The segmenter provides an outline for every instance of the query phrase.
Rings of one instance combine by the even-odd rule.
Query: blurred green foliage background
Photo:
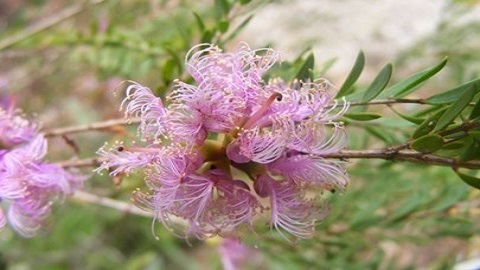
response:
[[[202,42],[214,42],[225,48],[235,48],[239,35],[258,11],[268,5],[281,5],[288,1],[179,0],[175,1],[108,0],[86,1],[60,0],[5,0],[0,3],[0,91],[16,96],[20,107],[43,124],[44,129],[88,123],[122,117],[117,108],[122,97],[121,81],[134,80],[149,86],[162,96],[177,77],[188,81],[183,67],[184,55],[192,45]],[[246,236],[246,241],[263,255],[259,269],[449,269],[456,263],[480,252],[480,193],[461,182],[450,169],[405,163],[364,160],[348,164],[351,185],[345,194],[327,195],[331,214],[318,226],[316,238],[293,245],[286,242],[275,232],[268,232],[263,223],[258,223],[258,234]],[[151,219],[87,203],[70,198],[55,209],[45,229],[35,238],[23,239],[8,229],[0,232],[0,269],[222,269],[217,252],[218,238],[204,242],[192,241],[190,246],[182,239],[174,238],[159,225],[154,228],[159,241],[151,234]],[[425,67],[425,63],[435,63],[444,56],[449,56],[449,63],[441,75],[436,77],[420,91],[430,92],[440,86],[449,88],[480,76],[480,53],[476,47],[480,41],[479,20],[460,25],[453,23],[467,14],[479,1],[451,1],[452,12],[445,14],[435,32],[402,51],[392,60],[396,68],[393,81],[412,72],[412,68]],[[79,145],[79,151],[72,150],[62,138],[51,138],[50,159],[54,161],[76,158],[89,158],[106,141],[120,140],[125,136],[134,138],[135,128],[125,128],[118,132],[89,132],[69,136]],[[405,120],[386,116],[380,124],[369,124],[372,129],[389,127],[389,139],[375,137],[361,126],[350,125],[349,148],[366,149],[405,141],[413,130]],[[141,174],[126,177],[120,185],[115,185],[110,177],[93,174],[89,168],[84,171],[93,175],[85,186],[89,192],[127,202],[132,190],[141,184]],[[308,45],[299,44],[298,58],[287,59],[270,73],[286,78],[291,79],[302,73],[302,67],[309,58]],[[316,63],[313,75],[330,77],[328,71],[333,61]],[[401,109],[407,112],[412,109],[408,106]]]

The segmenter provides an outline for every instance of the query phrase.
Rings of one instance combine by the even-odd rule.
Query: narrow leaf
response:
[[[217,23],[217,29],[222,33],[224,33],[229,30],[228,29],[230,24],[229,25],[229,21],[225,20],[222,20]]]
[[[199,15],[195,12],[193,12],[193,14],[197,23],[197,25],[201,34],[202,33],[205,31],[205,25],[203,21]]]
[[[476,177],[475,177],[456,171],[456,173],[464,182],[472,187],[477,188],[475,189],[480,189],[480,179]]]
[[[424,153],[430,153],[434,152],[438,150],[442,147],[444,142],[441,136],[434,134],[430,134],[421,137],[413,141],[410,145],[411,148],[419,152]]]
[[[465,147],[465,143],[463,142],[456,141],[448,143],[447,143],[442,146],[442,150],[457,150]]]
[[[472,130],[474,131],[469,131],[468,133],[469,137],[473,138],[474,139],[480,140],[480,130]]]
[[[300,68],[298,74],[297,72],[296,78],[301,81],[311,81],[313,80],[312,75],[312,71],[314,67],[314,54],[312,53],[310,53],[303,64]]]
[[[385,89],[385,88],[390,80],[392,74],[392,70],[393,70],[392,64],[388,63],[378,74],[364,94],[362,101],[367,102],[371,100],[380,94],[383,89]]]
[[[366,112],[364,113],[348,113],[343,116],[352,120],[361,121],[369,121],[377,119],[382,117],[382,115],[377,113]]]
[[[229,13],[230,7],[230,5],[227,0],[215,0],[215,6],[214,4],[215,10],[215,14],[216,12],[217,19],[225,17]]]
[[[480,115],[480,96],[479,98],[476,102],[470,114],[469,119],[473,120],[474,119],[478,118]],[[479,86],[478,84],[474,86],[475,88],[475,92],[479,92]]]
[[[424,206],[428,201],[429,200],[428,196],[423,196],[419,193],[415,193],[415,194],[408,199],[409,200],[404,200],[388,217],[389,223],[394,223],[406,218],[413,213]]]
[[[446,108],[438,111],[430,117],[423,121],[421,125],[415,130],[412,136],[413,140],[414,139],[418,138],[429,133],[433,130],[441,116],[442,116],[446,109]]]
[[[431,210],[436,212],[439,211],[443,211],[447,209],[460,201],[464,199],[468,196],[468,189],[463,185],[450,185],[445,187],[439,197],[439,201],[437,202],[433,205]]]
[[[336,58],[331,58],[327,60],[326,60],[323,64],[320,70],[316,72],[314,78],[324,77],[322,76],[335,64],[338,59]]]
[[[204,31],[202,36],[201,39],[201,43],[210,43],[212,40],[214,36],[214,32],[209,30],[205,30],[207,31]]]
[[[447,58],[444,58],[441,62],[434,66],[416,73],[397,83],[384,91],[380,96],[383,97],[402,97],[407,95],[413,91],[416,87],[430,78],[443,69],[447,62]]]
[[[433,96],[425,100],[430,104],[446,104],[455,102],[461,95],[473,86],[475,89],[479,89],[480,79],[477,79],[466,83],[462,85],[447,91]]]
[[[348,95],[353,85],[358,79],[363,70],[363,69],[365,65],[365,56],[362,50],[358,54],[352,69],[347,77],[347,78],[343,84],[340,88],[336,96],[336,98],[337,98]]]
[[[472,139],[472,143],[466,147],[465,151],[460,155],[460,161],[465,161],[472,160],[480,158],[480,140],[474,139]]]
[[[163,80],[166,81],[172,81],[174,77],[175,73],[176,65],[175,61],[172,59],[167,59],[160,68],[161,75]]]
[[[453,122],[456,117],[462,112],[464,108],[468,106],[470,102],[473,98],[476,93],[475,90],[475,85],[471,84],[468,88],[460,97],[460,98],[449,107],[438,121],[434,129],[434,131],[438,131],[443,129],[448,126],[451,122]]]
[[[369,126],[365,126],[365,130],[373,136],[383,141],[388,145],[394,144],[394,140],[391,136],[391,135],[377,129],[373,127]]]
[[[414,124],[419,125],[425,120],[425,119],[418,117],[411,116],[404,114],[403,114],[396,110],[392,107],[389,108],[396,114],[407,121]]]

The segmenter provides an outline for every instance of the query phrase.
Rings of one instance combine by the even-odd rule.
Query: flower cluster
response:
[[[57,165],[46,163],[42,161],[47,149],[47,141],[38,131],[37,126],[23,117],[19,111],[15,109],[11,100],[3,99],[0,103],[0,222],[0,230],[8,223],[14,229],[23,236],[28,237],[34,236],[50,212],[52,203],[60,197],[71,193],[83,182],[83,177],[69,172]]]
[[[176,80],[174,88],[165,101],[155,96],[151,90],[134,82],[129,83],[121,108],[129,116],[140,117],[139,131],[143,143],[128,145],[119,142],[112,147],[104,146],[97,152],[105,159],[99,170],[109,169],[111,174],[127,173],[140,168],[146,173],[146,182],[151,189],[150,193],[135,192],[134,199],[141,206],[154,212],[157,219],[173,232],[181,236],[194,235],[200,238],[230,234],[242,226],[251,227],[254,217],[269,210],[271,227],[278,229],[282,235],[288,238],[288,234],[301,238],[312,237],[316,221],[325,216],[319,195],[323,190],[333,191],[346,189],[348,181],[345,171],[339,162],[327,160],[321,156],[341,150],[345,144],[345,134],[341,123],[335,121],[348,109],[346,101],[339,103],[333,100],[333,87],[323,79],[313,82],[295,82],[290,85],[279,79],[271,79],[268,83],[262,80],[263,74],[279,59],[279,55],[271,49],[252,50],[242,42],[234,53],[225,53],[213,45],[203,44],[193,47],[186,57],[186,68],[194,81],[194,85]],[[178,227],[177,217],[186,221],[186,226]]]

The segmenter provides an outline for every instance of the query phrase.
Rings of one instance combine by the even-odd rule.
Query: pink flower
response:
[[[2,204],[0,208],[0,229],[4,227],[8,222],[10,226],[23,236],[28,237],[34,236],[50,213],[52,204],[60,198],[72,194],[81,184],[84,178],[74,173],[69,172],[56,165],[46,163],[42,161],[47,151],[47,140],[38,133],[35,126],[17,113],[14,109],[11,108],[7,111],[0,109],[0,140],[1,144],[0,157],[0,200]]]
[[[222,239],[220,244],[218,250],[223,267],[224,270],[249,269],[258,269],[261,265],[262,261],[262,257],[260,253],[256,250],[244,244],[238,239],[232,238],[230,237]]]
[[[296,81],[290,85],[277,78],[264,83],[261,76],[280,58],[272,49],[252,50],[242,42],[234,53],[225,53],[213,45],[201,44],[191,49],[186,58],[186,66],[195,83],[176,82],[166,105],[147,88],[133,82],[127,87],[126,96],[121,106],[127,115],[141,118],[139,133],[145,145],[128,147],[118,144],[110,150],[98,150],[106,160],[99,170],[108,168],[111,174],[127,173],[140,168],[147,173],[146,182],[152,192],[136,192],[135,199],[143,208],[153,211],[157,219],[174,233],[181,236],[194,235],[200,238],[233,234],[241,227],[252,228],[252,220],[266,209],[270,209],[270,224],[290,240],[289,234],[297,238],[307,238],[313,235],[316,222],[324,216],[324,208],[318,194],[308,194],[307,190],[320,193],[324,190],[345,190],[349,180],[340,162],[326,160],[323,155],[340,151],[345,145],[346,137],[342,124],[336,120],[348,109],[348,103],[333,100],[334,88],[324,80],[304,83]],[[173,222],[174,218],[185,219],[185,227]],[[267,201],[259,199],[269,197]]]
[[[297,185],[293,182],[287,181],[277,181],[267,175],[260,175],[255,181],[255,191],[261,196],[270,198],[270,221],[271,227],[275,227],[285,239],[290,239],[283,233],[286,232],[298,238],[308,238],[312,236],[314,232],[315,221],[322,219],[325,215],[325,208],[317,206],[313,199],[308,199],[306,196],[307,189],[302,189],[302,187]]]
[[[21,143],[26,142],[30,140],[37,135],[37,129],[36,125],[26,119],[21,115],[19,110],[14,107],[13,100],[8,100],[5,98],[0,101],[0,148],[6,148],[14,146]]]

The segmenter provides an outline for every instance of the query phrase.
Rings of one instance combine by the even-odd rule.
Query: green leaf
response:
[[[245,5],[251,2],[251,0],[239,0],[239,2],[241,5]]]
[[[175,73],[176,65],[175,61],[172,59],[167,59],[160,68],[162,79],[165,81],[172,81],[174,78]]]
[[[388,63],[378,74],[364,94],[362,101],[367,102],[371,100],[380,94],[383,89],[385,89],[385,88],[390,80],[392,73],[393,68],[391,63]]]
[[[388,221],[389,223],[398,222],[398,221],[406,218],[417,210],[424,206],[429,200],[430,199],[428,196],[424,196],[420,193],[417,193],[405,200],[401,203],[399,205],[388,217]]]
[[[365,130],[373,136],[383,141],[388,145],[394,144],[394,140],[391,136],[391,135],[379,130],[379,129],[369,126],[365,126]]]
[[[227,0],[215,0],[215,4],[214,6],[217,19],[224,18],[227,16],[230,10],[230,5]]]
[[[414,124],[419,125],[425,120],[425,119],[418,117],[411,116],[404,114],[401,113],[396,110],[392,107],[389,108],[396,114],[407,121]]]
[[[350,113],[344,114],[344,117],[348,118],[352,120],[361,121],[369,121],[377,119],[382,117],[382,115],[377,113],[366,112],[364,113]]]
[[[415,139],[425,135],[429,133],[433,130],[437,123],[439,119],[443,114],[445,112],[446,108],[445,108],[436,112],[430,117],[423,121],[420,125],[414,132],[412,136],[413,139]]]
[[[202,33],[205,31],[205,25],[201,17],[195,12],[193,12],[193,14],[197,23],[197,25],[201,34]]]
[[[416,73],[399,82],[385,90],[380,96],[383,97],[402,97],[407,95],[412,92],[415,88],[433,76],[441,70],[445,66],[447,62],[447,58],[444,58],[441,62],[434,66]]]
[[[459,99],[460,96],[469,89],[473,86],[475,89],[479,89],[480,79],[477,79],[466,83],[462,85],[447,91],[430,97],[426,100],[427,103],[432,104],[445,104],[452,103]]]
[[[204,31],[202,36],[201,39],[201,43],[210,43],[212,40],[214,36],[214,32],[209,30],[205,30],[207,31]]]
[[[445,112],[438,121],[433,131],[438,131],[443,129],[449,125],[463,110],[464,108],[468,106],[470,102],[473,98],[476,93],[476,88],[474,84],[471,84],[467,89],[460,97],[457,101],[452,104]]]
[[[217,27],[218,31],[222,32],[220,33],[225,33],[227,30],[228,32],[229,24],[230,26],[229,21],[225,20],[222,20],[217,23]]]
[[[365,65],[365,56],[362,50],[358,54],[352,69],[347,77],[347,78],[343,84],[340,88],[336,96],[336,98],[337,98],[348,95],[351,91],[350,91],[353,85],[358,79],[363,70],[363,69]]]
[[[480,140],[476,139],[472,139],[472,143],[468,146],[467,146],[465,150],[460,156],[459,160],[463,162],[480,158]]]
[[[441,136],[434,134],[430,134],[421,137],[415,140],[411,143],[410,142],[410,147],[415,150],[422,153],[431,153],[436,151],[442,148],[444,142]]]
[[[455,141],[447,143],[442,146],[442,150],[455,150],[460,149],[465,147],[465,142],[458,141]]]
[[[471,138],[480,140],[480,130],[472,130],[474,131],[469,131],[468,134],[470,138],[471,136]]]
[[[300,68],[298,74],[297,72],[296,79],[297,79],[304,82],[307,81],[313,81],[312,75],[312,71],[314,67],[314,54],[312,53],[310,53],[303,64]]]
[[[480,189],[480,179],[476,177],[469,175],[458,172],[460,171],[455,171],[456,173],[464,182],[472,187],[477,188],[475,189]]]
[[[314,78],[324,77],[323,75],[335,64],[338,59],[336,58],[331,58],[327,60],[322,64],[322,65],[321,69],[314,74]]]
[[[479,100],[477,100],[469,116],[469,119],[473,119],[471,120],[478,118],[480,115],[480,98],[479,96]],[[476,85],[476,91],[478,91],[478,85]]]
[[[464,199],[468,196],[468,189],[463,185],[450,185],[445,187],[443,192],[442,193],[439,197],[439,201],[437,202],[433,205],[431,210],[434,211],[438,212],[439,211],[443,211],[449,208],[460,201]]]

